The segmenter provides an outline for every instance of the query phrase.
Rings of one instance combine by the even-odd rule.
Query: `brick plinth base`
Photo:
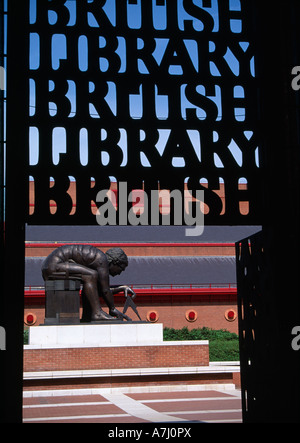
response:
[[[209,344],[182,344],[178,345],[165,342],[167,344],[147,346],[96,347],[84,348],[59,348],[37,349],[25,349],[24,354],[24,372],[56,371],[107,369],[154,368],[198,366],[209,366]]]

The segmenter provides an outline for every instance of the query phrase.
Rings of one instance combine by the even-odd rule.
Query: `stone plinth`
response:
[[[29,328],[29,345],[44,348],[51,346],[62,347],[87,347],[128,346],[142,344],[159,344],[163,342],[163,325],[159,324],[126,322],[127,323],[109,324],[89,324],[60,326],[41,326]]]

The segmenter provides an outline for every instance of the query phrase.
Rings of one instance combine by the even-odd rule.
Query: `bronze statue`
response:
[[[42,265],[42,274],[45,281],[49,280],[64,279],[78,279],[82,281],[83,285],[82,295],[83,309],[83,317],[82,321],[99,321],[106,320],[125,319],[131,322],[131,319],[116,309],[114,303],[114,294],[124,291],[127,298],[129,292],[134,298],[135,294],[128,286],[122,286],[111,288],[109,284],[109,275],[114,276],[121,274],[128,265],[128,258],[122,249],[118,248],[114,248],[110,249],[105,253],[91,245],[76,245],[61,246],[50,254]],[[102,310],[100,303],[99,296],[102,296],[109,309],[109,315]]]

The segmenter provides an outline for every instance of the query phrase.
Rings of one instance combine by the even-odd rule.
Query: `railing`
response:
[[[212,283],[208,284],[188,284],[190,285],[184,284],[161,284],[141,285],[137,285],[129,286],[133,289],[149,289],[153,290],[160,289],[209,289],[223,288],[230,289],[235,288],[238,286],[234,283],[228,283],[224,284],[218,283],[215,284]]]
[[[186,285],[170,284],[160,285],[156,284],[144,285],[129,285],[136,293],[140,299],[147,299],[147,296],[151,301],[155,301],[156,297],[162,296],[171,298],[176,297],[192,297],[203,298],[203,301],[223,301],[226,297],[231,299],[237,297],[237,287],[235,283],[214,284],[194,284]],[[43,304],[45,300],[45,291],[44,287],[34,287],[30,286],[25,288],[25,304]],[[115,295],[115,298],[123,297],[123,293]]]
[[[91,245],[95,247],[99,247],[103,246],[108,247],[112,247],[116,246],[121,247],[230,247],[234,248],[236,244],[232,243],[208,243],[174,242],[170,243],[166,242],[103,242],[99,243],[91,242],[44,242],[36,242],[27,241],[25,244],[26,248],[55,248],[69,244],[78,244]]]
[[[215,289],[219,288],[228,289],[236,289],[237,287],[236,283],[211,283],[209,284],[132,284],[127,285],[132,289],[141,290],[147,289],[146,290],[169,289]],[[25,292],[44,291],[44,286],[25,286]]]

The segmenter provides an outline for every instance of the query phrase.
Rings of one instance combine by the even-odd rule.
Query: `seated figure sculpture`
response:
[[[125,270],[128,265],[128,258],[122,249],[118,248],[112,248],[105,253],[91,245],[74,245],[61,246],[52,252],[45,260],[42,267],[42,274],[45,281],[59,279],[78,279],[82,281],[83,285],[82,295],[83,301],[83,321],[96,321],[122,319],[131,320],[131,319],[116,309],[114,303],[114,294],[125,291],[134,294],[134,293],[128,286],[120,286],[112,289],[109,284],[109,275],[114,276],[118,275]],[[109,315],[102,310],[100,303],[99,296],[102,296],[109,309]]]

